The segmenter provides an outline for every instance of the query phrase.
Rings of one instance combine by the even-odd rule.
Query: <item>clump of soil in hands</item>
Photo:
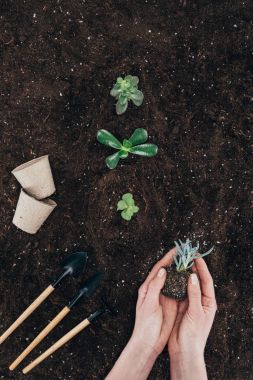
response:
[[[167,278],[163,289],[162,292],[165,296],[179,300],[184,300],[187,296],[187,286],[189,278],[192,272],[193,271],[189,270],[178,272],[175,265],[171,265],[171,266],[166,267],[167,273]]]

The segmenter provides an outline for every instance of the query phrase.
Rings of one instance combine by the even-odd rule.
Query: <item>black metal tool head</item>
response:
[[[64,270],[68,271],[68,273],[74,277],[77,277],[82,273],[86,266],[88,256],[86,252],[84,252],[80,251],[82,252],[77,252],[70,255],[62,262],[62,267],[63,265]]]
[[[79,300],[84,296],[89,297],[94,293],[101,283],[102,275],[100,272],[97,272],[86,281],[85,282],[80,289],[78,294],[69,302],[68,307],[71,308],[75,305],[76,305]]]
[[[68,257],[64,259],[62,263],[63,271],[58,278],[54,281],[53,281],[52,285],[54,288],[68,275],[75,277],[77,277],[82,273],[86,266],[88,256],[86,252],[77,252],[67,256]]]

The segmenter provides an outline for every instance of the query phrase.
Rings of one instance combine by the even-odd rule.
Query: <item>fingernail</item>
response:
[[[191,276],[191,281],[192,285],[197,285],[198,283],[198,278],[196,274],[195,273],[191,274],[190,278]]]
[[[163,277],[165,274],[165,269],[164,268],[160,268],[160,270],[158,272],[157,276],[159,277]]]

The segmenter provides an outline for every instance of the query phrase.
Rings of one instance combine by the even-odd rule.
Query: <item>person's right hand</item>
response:
[[[177,317],[168,342],[171,365],[171,373],[172,379],[181,380],[179,379],[190,380],[202,380],[207,378],[204,360],[204,351],[207,339],[212,326],[216,310],[217,309],[213,281],[206,264],[202,258],[196,260],[193,269],[195,273],[191,274],[188,284],[188,299],[178,303],[178,308]]]

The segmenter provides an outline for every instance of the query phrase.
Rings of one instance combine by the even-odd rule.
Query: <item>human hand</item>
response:
[[[157,357],[161,352],[167,343],[177,315],[177,302],[160,294],[166,279],[166,271],[163,267],[168,266],[172,261],[176,249],[172,249],[154,266],[144,283],[140,286],[136,309],[136,317],[134,330],[131,338],[111,371],[107,377],[106,380],[139,380],[147,379],[150,372]]]
[[[139,293],[136,308],[136,317],[134,330],[130,341],[134,344],[141,345],[149,348],[157,356],[161,353],[167,343],[175,321],[177,313],[177,302],[173,299],[166,297],[160,293],[166,280],[166,270],[164,267],[170,265],[175,254],[175,249],[172,249],[159,261],[156,264],[145,281],[139,289]]]
[[[171,363],[171,373],[172,379],[196,380],[200,379],[202,380],[207,378],[204,360],[204,351],[207,339],[212,326],[216,310],[217,309],[214,290],[213,281],[206,264],[202,258],[196,260],[193,269],[194,273],[190,277],[188,284],[188,299],[178,303],[178,311],[175,323],[169,339],[168,345]]]

